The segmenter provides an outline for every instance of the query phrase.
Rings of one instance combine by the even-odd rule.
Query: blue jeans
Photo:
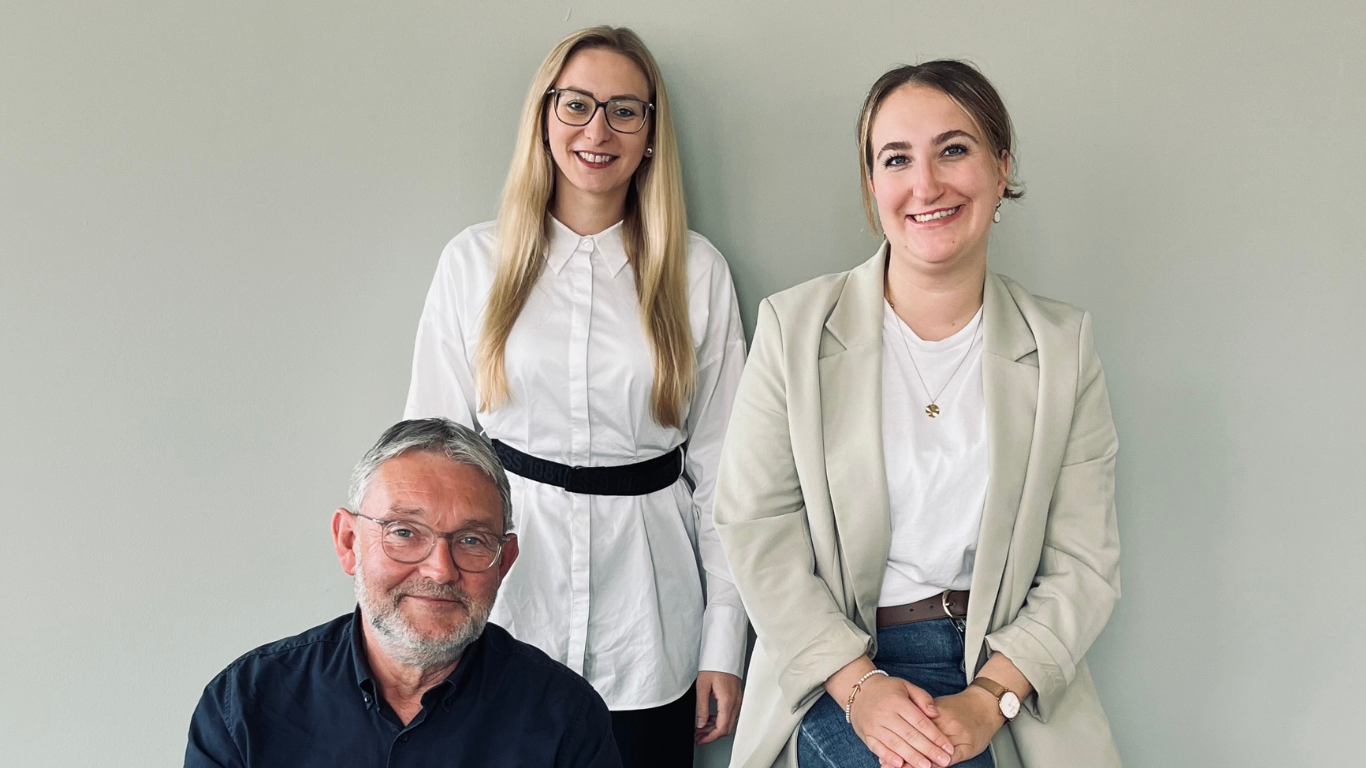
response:
[[[965,688],[964,643],[961,632],[952,620],[946,618],[879,629],[876,665],[893,676],[907,680],[935,697],[961,692]],[[823,768],[837,766],[844,768],[877,768],[879,761],[845,721],[842,701],[837,703],[827,694],[822,694],[800,723],[798,738],[798,763],[800,768]],[[956,764],[965,768],[995,768],[989,749],[972,759]]]

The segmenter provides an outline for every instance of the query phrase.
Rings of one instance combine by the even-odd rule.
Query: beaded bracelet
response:
[[[851,708],[855,698],[864,683],[871,677],[875,675],[890,676],[887,672],[881,669],[874,669],[861,677],[853,687],[850,693],[844,708],[847,723],[851,723]]]

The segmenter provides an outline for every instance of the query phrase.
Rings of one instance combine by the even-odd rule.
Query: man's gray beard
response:
[[[482,634],[491,612],[492,602],[482,605],[463,591],[452,586],[440,585],[430,581],[400,584],[390,595],[373,595],[368,590],[359,556],[353,581],[356,598],[379,643],[390,658],[402,665],[424,669],[439,667],[455,662],[467,647]],[[427,596],[458,600],[466,608],[467,618],[441,636],[425,637],[415,630],[399,610],[398,603],[404,595]]]

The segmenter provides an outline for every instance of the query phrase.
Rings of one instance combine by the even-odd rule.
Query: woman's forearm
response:
[[[985,677],[1003,686],[1013,692],[1022,700],[1032,693],[1034,689],[1028,680],[1010,660],[1004,654],[994,653],[977,673],[977,677]]]
[[[826,691],[842,708],[854,686],[865,674],[877,668],[866,654],[855,659],[828,678],[824,685]]]

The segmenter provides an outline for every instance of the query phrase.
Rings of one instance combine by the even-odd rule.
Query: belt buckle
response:
[[[948,618],[955,620],[960,620],[966,617],[966,614],[959,616],[953,614],[949,604],[949,595],[951,590],[946,589],[941,594],[941,606]]]
[[[582,478],[581,470],[586,469],[583,466],[570,466],[565,479],[564,490],[570,493],[585,493],[580,483],[576,482],[576,478]]]

